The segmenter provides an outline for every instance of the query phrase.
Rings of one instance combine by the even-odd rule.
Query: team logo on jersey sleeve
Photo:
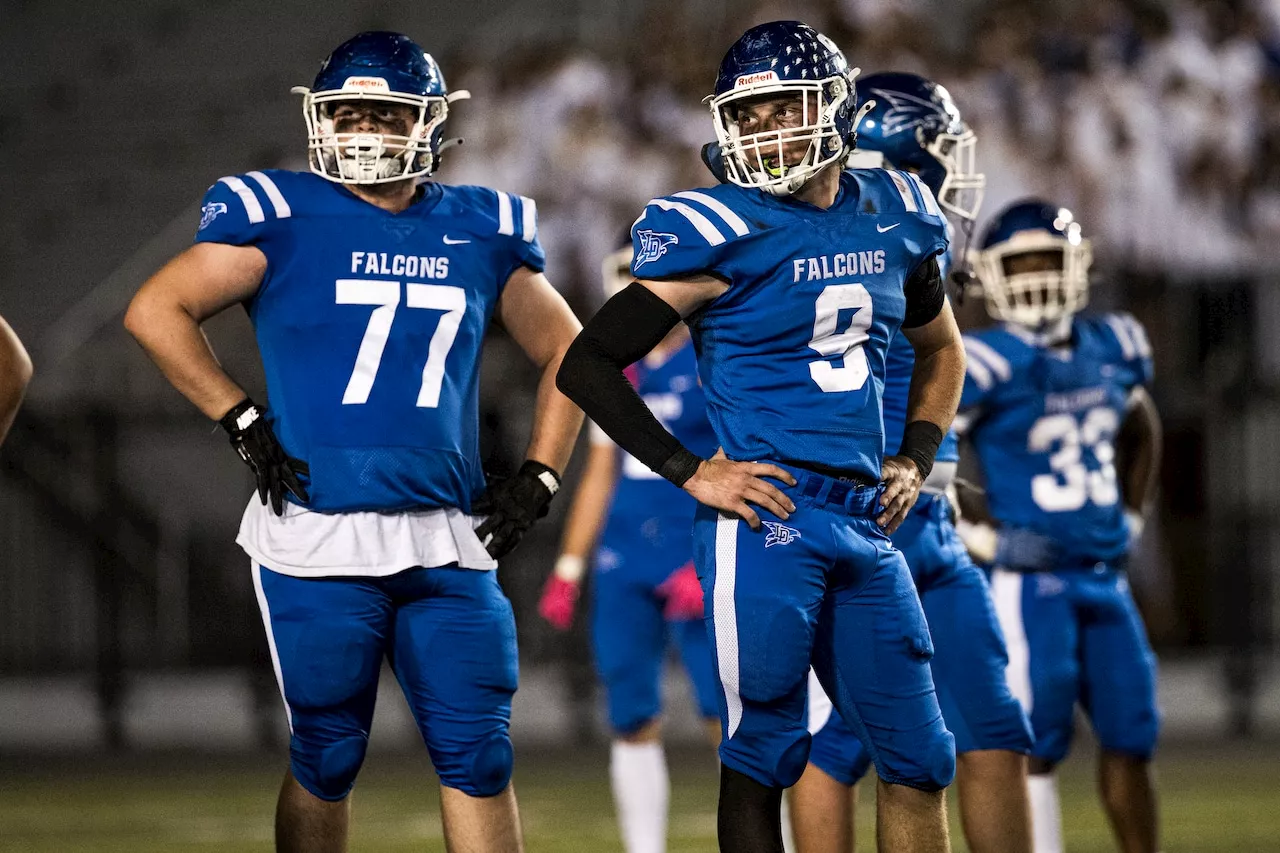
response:
[[[678,235],[648,230],[638,230],[636,234],[640,242],[640,251],[635,255],[634,268],[636,269],[648,262],[658,260],[666,251],[669,246],[678,244]]]
[[[802,537],[799,531],[774,522],[762,521],[768,531],[765,542],[765,549],[774,545],[786,545]]]
[[[222,202],[209,202],[201,208],[201,217],[199,226],[199,230],[202,230],[209,225],[220,215],[227,212],[228,208],[226,204]]]

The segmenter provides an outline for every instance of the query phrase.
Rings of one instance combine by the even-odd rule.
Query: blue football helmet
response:
[[[728,51],[720,66],[713,95],[708,98],[727,179],[734,184],[780,196],[795,193],[816,173],[832,164],[841,169],[855,142],[857,100],[854,85],[858,71],[849,67],[843,54],[830,39],[799,21],[777,21],[756,26],[741,36]],[[799,126],[742,135],[739,130],[738,112],[744,100],[773,95],[799,95],[802,103],[802,120]],[[783,146],[808,141],[808,150],[798,164],[787,165]]]
[[[405,34],[373,31],[360,33],[339,46],[324,60],[311,88],[295,87],[292,92],[304,95],[303,110],[308,130],[308,151],[311,171],[329,180],[349,184],[376,184],[428,176],[439,166],[441,152],[461,140],[442,140],[444,122],[451,102],[471,97],[467,91],[448,92],[442,72],[434,59]],[[417,109],[417,120],[408,136],[361,133],[335,133],[332,115],[336,103],[354,100],[371,101],[408,105]]]
[[[983,289],[988,313],[994,318],[1037,329],[1070,317],[1087,305],[1092,248],[1070,210],[1035,197],[1010,204],[989,224],[982,238],[975,264]],[[1052,259],[1051,269],[1010,273],[1009,261],[1012,257],[1043,252]]]
[[[849,165],[877,166],[914,171],[931,190],[942,207],[963,220],[974,221],[980,208],[985,187],[985,176],[975,170],[976,136],[964,122],[951,96],[944,87],[918,75],[906,73],[877,73],[857,81],[858,98],[874,103],[858,124],[858,150]]]

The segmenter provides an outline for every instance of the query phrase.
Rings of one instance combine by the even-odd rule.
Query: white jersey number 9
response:
[[[1087,501],[1099,506],[1113,506],[1119,499],[1113,442],[1118,426],[1118,416],[1112,408],[1099,407],[1089,410],[1079,423],[1074,415],[1064,413],[1045,416],[1036,421],[1028,435],[1028,451],[1035,453],[1050,453],[1049,466],[1054,473],[1037,475],[1031,481],[1032,498],[1039,508],[1046,512],[1067,512],[1081,509]],[[1082,448],[1088,448],[1099,467],[1094,471],[1087,467],[1082,456]]]
[[[808,345],[826,358],[808,363],[811,377],[824,393],[833,393],[857,390],[863,387],[869,376],[869,366],[863,346],[868,340],[873,317],[871,296],[863,285],[855,283],[826,286],[816,300],[814,330],[812,338]],[[839,315],[842,309],[852,309],[853,313],[845,330],[839,332]],[[825,359],[837,355],[841,356],[841,364],[837,365]]]

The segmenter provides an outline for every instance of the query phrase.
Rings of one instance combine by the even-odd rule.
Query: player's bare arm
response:
[[[286,456],[262,410],[249,399],[245,391],[222,369],[200,325],[227,308],[251,298],[260,285],[267,266],[266,256],[257,248],[208,242],[197,244],[179,254],[144,283],[126,311],[125,325],[178,391],[227,431],[233,447],[254,473],[259,499],[278,515],[283,515],[285,489],[305,504],[310,498],[299,476],[310,474],[306,463]]]
[[[246,398],[246,392],[222,369],[200,324],[231,306],[249,299],[258,289],[268,264],[265,256],[258,248],[200,242],[177,255],[145,282],[130,303],[123,323],[176,389],[213,420],[217,420]]]
[[[617,447],[610,442],[593,442],[590,447],[588,459],[568,514],[563,534],[560,553],[552,572],[545,583],[538,607],[540,615],[557,630],[564,631],[571,627],[588,556],[598,540],[610,510],[618,477]]]
[[[1127,411],[1117,438],[1118,464],[1126,513],[1136,536],[1140,531],[1143,515],[1153,502],[1158,479],[1163,437],[1162,424],[1153,400],[1143,387],[1137,386],[1130,394]]]
[[[558,378],[560,387],[627,452],[708,506],[740,516],[753,529],[760,529],[759,517],[749,504],[759,505],[785,521],[795,508],[789,497],[762,478],[770,477],[794,486],[795,479],[780,467],[766,463],[730,461],[721,454],[705,460],[690,452],[651,414],[622,371],[654,348],[677,323],[724,292],[728,285],[708,275],[684,280],[642,281],[634,283],[605,304],[571,346]]]
[[[582,411],[556,389],[555,378],[566,351],[582,327],[568,305],[543,274],[520,266],[508,280],[497,308],[496,319],[542,372],[538,390],[533,430],[525,457],[562,472],[567,464],[582,423]]]
[[[614,445],[608,442],[591,444],[586,465],[567,518],[561,546],[561,559],[571,558],[582,565],[594,547],[607,519],[618,476],[618,452]],[[566,573],[565,580],[576,580]]]
[[[949,303],[945,299],[934,317],[921,325],[904,325],[903,330],[915,353],[915,364],[911,380],[903,442],[896,455],[887,457],[882,465],[882,478],[885,483],[884,511],[876,521],[890,533],[897,529],[915,502],[931,467],[938,446],[954,418],[963,388],[965,369],[965,356],[962,339]]]
[[[0,317],[0,443],[4,440],[15,417],[33,373],[32,361],[14,330]]]
[[[507,280],[495,317],[542,372],[538,388],[533,428],[524,463],[514,476],[492,485],[472,508],[478,514],[488,516],[475,531],[493,558],[500,558],[514,548],[528,528],[547,513],[549,503],[559,489],[560,475],[566,466],[582,422],[582,412],[555,388],[555,377],[566,350],[581,327],[568,305],[542,274],[522,265]]]

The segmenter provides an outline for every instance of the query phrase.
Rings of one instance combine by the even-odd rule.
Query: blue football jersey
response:
[[[883,401],[886,452],[892,455],[899,449],[905,429],[910,385],[915,363],[914,350],[905,335],[896,335],[891,343],[886,357],[885,378]],[[959,462],[959,444],[957,435],[954,430],[948,430],[939,448],[935,458],[937,462]],[[945,282],[951,266],[951,252],[950,248],[939,257],[940,272]]]
[[[378,511],[455,507],[467,511],[484,486],[478,447],[478,382],[482,339],[506,280],[521,265],[542,271],[545,257],[536,234],[536,208],[531,200],[479,187],[422,184],[418,201],[399,214],[390,213],[313,174],[273,170],[220,179],[205,195],[197,241],[257,246],[267,257],[267,269],[260,287],[248,304],[266,376],[269,415],[284,450],[310,465],[310,509],[323,512]]]
[[[687,343],[660,364],[653,367],[642,360],[627,370],[639,394],[656,417],[691,451],[705,458],[715,454],[718,444],[706,413],[706,398],[698,379],[696,355],[692,343]],[[620,450],[620,473],[611,509],[611,517],[646,518],[661,516],[678,516],[691,520],[697,502],[681,489],[676,488],[629,454]]]
[[[929,190],[911,174],[881,169],[844,171],[835,203],[826,211],[802,201],[727,184],[652,200],[633,226],[633,274],[639,279],[680,279],[710,274],[730,284],[728,290],[689,318],[713,430],[730,459],[771,460],[836,469],[878,480],[884,448],[881,400],[887,350],[905,314],[904,282],[919,264],[948,246],[941,214]]]
[[[1010,324],[979,330],[964,336],[968,363],[960,416],[984,469],[990,513],[1003,524],[1033,529],[1059,542],[1067,559],[1106,561],[1123,556],[1128,540],[1115,461],[1114,439],[1127,410],[1129,397],[1134,388],[1151,382],[1153,368],[1149,343],[1141,326],[1131,315],[1114,313],[1073,317],[1069,344],[1053,347],[1044,345],[1032,333]]]

